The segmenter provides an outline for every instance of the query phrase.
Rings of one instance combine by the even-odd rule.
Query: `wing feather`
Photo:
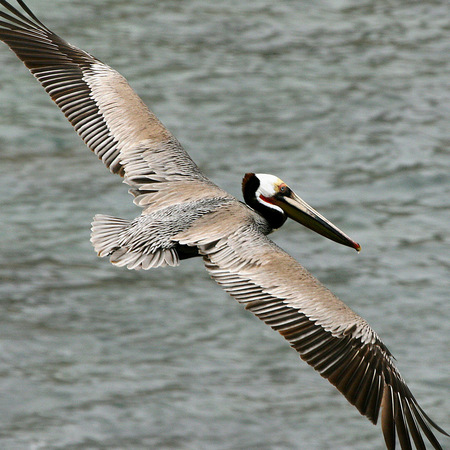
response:
[[[147,107],[119,73],[91,55],[60,38],[37,19],[22,0],[17,0],[22,12],[5,0],[0,0],[0,4],[10,12],[0,11],[0,40],[4,41],[24,63],[65,115],[86,144],[112,172],[124,176],[124,181],[132,187],[131,192],[135,197],[135,203],[143,207],[155,204],[172,188],[170,183],[175,180],[180,184],[187,183],[187,192],[200,191],[199,185],[215,191],[220,196],[227,195],[205,177],[176,139]],[[161,196],[156,195],[161,189],[165,189]]]
[[[431,426],[445,434],[420,408],[397,369],[389,351],[369,325],[323,286],[298,263],[266,237],[253,228],[248,226],[212,244],[199,246],[207,269],[215,281],[249,310],[284,337],[306,362],[332,383],[360,412],[376,424],[381,411],[381,422],[387,448],[394,449],[397,436],[402,449],[410,449],[412,440],[418,449],[425,448],[421,432],[425,435],[435,449],[442,448],[431,430]]]

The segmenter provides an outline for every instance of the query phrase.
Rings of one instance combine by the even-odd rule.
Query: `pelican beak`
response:
[[[277,196],[276,204],[281,207],[288,217],[327,238],[341,244],[355,249],[359,252],[361,248],[359,244],[351,239],[344,233],[311,207],[296,194],[292,191],[290,191],[289,195],[282,196]]]

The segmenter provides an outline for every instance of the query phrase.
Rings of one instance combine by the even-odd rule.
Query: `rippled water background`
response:
[[[290,223],[272,237],[371,323],[397,358],[400,369],[422,406],[444,428],[450,429],[449,307],[450,99],[450,11],[447,1],[399,2],[342,0],[304,1],[211,1],[29,0],[31,7],[51,29],[119,70],[183,144],[204,172],[220,185],[240,197],[240,180],[245,171],[273,172],[291,185],[301,196],[363,245],[360,255]],[[209,279],[200,261],[185,261],[180,268],[140,272],[119,269],[97,258],[89,242],[91,216],[98,212],[130,218],[139,214],[120,179],[111,175],[84,146],[46,94],[5,46],[0,47],[0,447],[6,449],[165,448],[204,449],[382,449],[381,429],[371,425],[292,351],[283,339],[243,309]]]

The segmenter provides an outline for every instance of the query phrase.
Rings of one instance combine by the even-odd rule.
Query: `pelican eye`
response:
[[[283,195],[288,195],[290,194],[290,190],[287,185],[283,184],[279,186],[279,193]]]

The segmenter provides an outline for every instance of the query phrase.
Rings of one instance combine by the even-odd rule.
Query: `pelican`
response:
[[[446,432],[431,420],[419,405],[394,364],[392,355],[369,324],[337,298],[294,259],[266,237],[290,218],[338,243],[360,250],[360,246],[306,203],[284,182],[274,175],[249,173],[242,178],[244,204],[217,186],[202,173],[177,140],[145,105],[120,74],[88,53],[70,44],[55,34],[36,17],[22,0],[15,7],[5,0],[0,0],[5,10],[0,10],[0,37],[20,58],[62,111],[85,143],[114,174],[119,174],[129,186],[135,204],[142,208],[142,214],[131,221],[105,215],[96,215],[93,222],[91,240],[100,258],[108,256],[113,264],[131,269],[144,269],[179,265],[181,260],[201,256],[209,275],[227,292],[256,316],[281,334],[307,363],[333,384],[360,413],[376,424],[381,412],[381,425],[387,449],[394,449],[397,439],[403,449],[426,449],[425,439],[436,449],[443,449],[432,428],[448,436]]]

